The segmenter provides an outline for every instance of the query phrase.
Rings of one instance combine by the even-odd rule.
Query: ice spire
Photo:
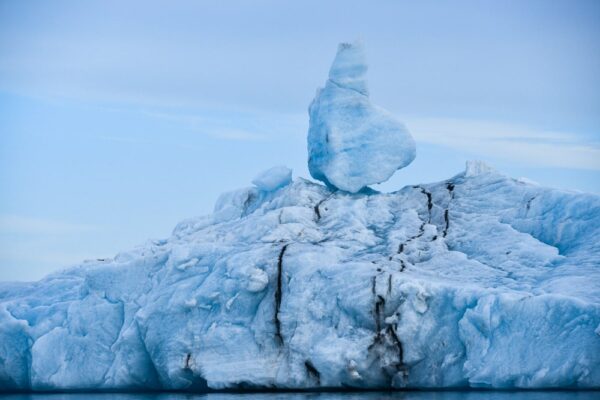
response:
[[[408,165],[414,160],[416,153],[415,142],[405,127],[386,111],[372,104],[369,99],[366,78],[367,65],[362,42],[340,44],[324,88],[318,90],[314,99],[309,107],[310,122],[308,135],[309,169],[312,176],[335,188],[355,193],[369,185],[386,181],[395,171]]]

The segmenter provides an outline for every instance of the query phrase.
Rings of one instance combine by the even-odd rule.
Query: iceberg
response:
[[[308,136],[309,170],[312,177],[319,180],[332,187],[353,193],[357,192],[369,185],[383,182],[389,179],[395,171],[408,165],[414,160],[416,153],[415,142],[406,128],[385,110],[370,103],[366,79],[367,66],[362,42],[340,44],[324,88],[318,90],[314,99],[309,107],[310,122]]]
[[[552,388],[600,388],[600,196],[544,188],[508,177],[481,163],[469,163],[465,171],[442,182],[409,186],[388,194],[373,191],[352,194],[299,178],[269,193],[251,187],[222,196],[214,214],[180,222],[169,239],[152,241],[110,259],[92,260],[34,283],[0,283],[0,389],[5,390],[206,390],[252,388]]]
[[[406,186],[390,194],[364,188],[384,180],[415,157],[415,143],[401,124],[369,102],[365,77],[366,65],[360,44],[341,44],[327,82],[310,106],[309,165],[311,175],[327,185],[299,178],[293,180],[291,170],[281,165],[260,173],[249,186],[220,195],[211,214],[181,221],[166,240],[153,240],[109,259],[89,260],[33,283],[0,283],[0,391],[127,390],[319,389],[326,388],[394,389],[409,388],[600,388],[600,196],[545,188],[526,179],[511,179],[480,161],[468,162],[464,171],[441,182]]]

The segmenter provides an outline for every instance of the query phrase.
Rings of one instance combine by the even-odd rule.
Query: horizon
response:
[[[316,89],[324,85],[339,42],[361,39],[365,43],[371,100],[404,123],[417,141],[417,160],[374,189],[387,192],[412,184],[441,181],[463,171],[466,160],[480,159],[513,178],[526,177],[544,186],[600,194],[600,23],[600,3],[594,1],[505,3],[460,2],[470,7],[456,7],[454,2],[381,2],[378,7],[360,6],[356,3],[282,5],[268,0],[254,6],[240,2],[223,3],[178,1],[165,10],[156,2],[54,2],[5,2],[0,5],[0,133],[0,281],[30,281],[89,259],[111,257],[148,239],[168,237],[178,220],[210,213],[219,194],[249,185],[256,174],[274,165],[287,165],[296,177],[310,178],[306,164],[307,109]]]

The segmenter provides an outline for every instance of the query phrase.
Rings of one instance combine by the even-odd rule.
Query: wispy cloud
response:
[[[100,138],[100,139],[112,142],[124,143],[129,144],[138,144],[147,141],[141,140],[143,139],[127,136],[106,135],[98,137]]]
[[[593,170],[600,170],[600,143],[587,143],[578,135],[566,132],[545,131],[500,122],[464,119],[434,118],[404,118],[404,121],[417,141],[446,146],[453,149],[475,153],[483,157],[494,157],[523,164],[548,167],[557,167]]]
[[[166,120],[190,130],[213,137],[226,140],[233,140],[250,141],[263,140],[267,138],[266,134],[256,131],[257,130],[232,126],[223,119],[194,114],[171,113],[151,111],[144,111],[144,114],[152,118]]]
[[[15,215],[6,214],[0,216],[0,234],[18,234],[41,235],[71,234],[75,234],[93,231],[96,229],[93,225],[77,224],[51,219],[37,218]]]

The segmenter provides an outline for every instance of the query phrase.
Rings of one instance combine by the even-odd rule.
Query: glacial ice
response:
[[[261,190],[266,191],[271,191],[276,190],[291,183],[292,177],[292,170],[284,166],[276,166],[262,172],[254,178],[255,179],[251,182],[255,185]]]
[[[154,240],[109,259],[91,260],[33,283],[0,283],[0,390],[192,390],[258,388],[443,388],[466,387],[501,388],[600,388],[600,196],[548,189],[522,178],[515,180],[480,162],[468,162],[465,171],[443,182],[408,186],[389,195],[362,188],[385,180],[415,158],[415,143],[404,127],[368,100],[364,55],[361,44],[341,44],[327,82],[311,103],[308,140],[310,173],[327,186],[302,179],[292,180],[292,171],[280,165],[258,174],[251,186],[222,194],[216,202],[213,214],[181,221],[167,240]]]
[[[357,192],[369,185],[383,182],[389,179],[395,171],[408,165],[414,160],[416,153],[415,141],[405,127],[386,111],[370,103],[366,79],[367,66],[362,44],[358,42],[353,44],[345,43],[340,44],[324,88],[318,90],[314,99],[309,107],[310,122],[308,135],[309,169],[312,176],[330,186],[353,193]]]
[[[436,388],[469,387],[500,388],[600,388],[600,196],[544,188],[505,176],[481,163],[470,163],[465,171],[443,182],[405,187],[395,193],[347,193],[299,178],[273,192],[251,187],[222,195],[212,215],[189,219],[177,225],[170,239],[152,241],[110,259],[92,260],[34,283],[0,283],[0,386],[3,390],[210,389],[261,387],[294,388]]]

